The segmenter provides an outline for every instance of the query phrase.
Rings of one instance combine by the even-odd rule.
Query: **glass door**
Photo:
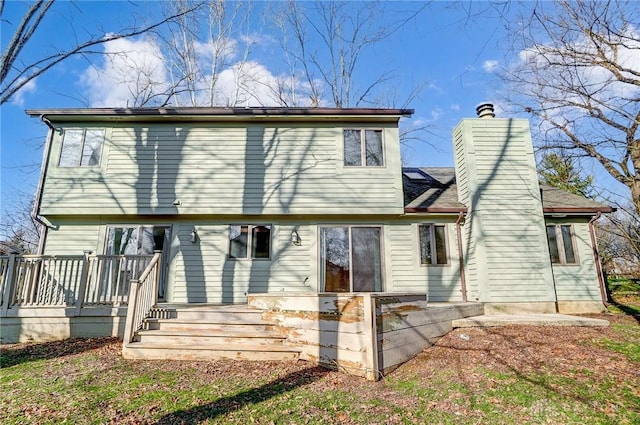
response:
[[[382,291],[381,231],[381,227],[356,227],[342,226],[340,227],[324,227],[320,228],[321,250],[321,272],[322,292],[371,292]]]

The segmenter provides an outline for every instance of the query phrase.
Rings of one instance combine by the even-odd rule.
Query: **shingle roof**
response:
[[[418,168],[403,168],[404,205],[407,212],[434,212],[451,213],[464,212],[468,209],[458,200],[455,176],[455,169],[451,167],[422,167]],[[549,185],[540,184],[542,196],[543,209],[545,213],[580,213],[593,214],[597,212],[613,212],[612,208],[604,204],[561,190]]]
[[[454,213],[466,211],[466,207],[458,201],[454,169],[450,167],[423,167],[419,168],[403,168],[403,184],[404,190],[405,210],[409,212],[416,212],[420,211],[433,212],[449,212]]]

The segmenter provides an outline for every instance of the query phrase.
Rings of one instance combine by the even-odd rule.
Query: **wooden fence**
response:
[[[12,255],[8,256],[0,256],[0,304],[2,308],[2,315],[6,316],[8,310],[25,307],[74,307],[79,311],[82,307],[97,306],[119,306],[127,304],[131,281],[142,275],[154,256],[150,255],[85,255],[73,256]]]

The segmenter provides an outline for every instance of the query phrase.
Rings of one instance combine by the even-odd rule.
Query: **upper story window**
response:
[[[384,166],[382,130],[364,129],[346,129],[343,131],[344,145],[344,166]]]
[[[99,166],[103,142],[104,142],[105,133],[104,129],[88,128],[90,129],[66,129],[64,132],[60,157],[58,164],[59,167],[90,167]]]
[[[267,225],[231,225],[229,229],[229,258],[245,259],[247,258],[258,259],[270,259],[271,231],[271,226]]]
[[[547,225],[547,236],[551,258],[551,262],[555,264],[578,264],[575,247],[575,236],[571,225],[566,225],[556,224],[554,225]]]
[[[444,265],[448,264],[447,248],[446,241],[446,225],[427,224],[419,225],[420,260],[422,265]]]

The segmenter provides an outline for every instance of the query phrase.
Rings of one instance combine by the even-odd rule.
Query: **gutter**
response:
[[[39,214],[44,184],[44,179],[48,169],[48,165],[50,157],[50,153],[53,136],[56,130],[52,123],[47,119],[45,115],[41,115],[40,118],[42,122],[46,124],[49,129],[45,144],[43,155],[43,163],[42,161],[40,176],[33,208],[30,215],[34,221],[41,225],[42,230],[39,241],[37,253],[38,255],[42,255],[44,250],[44,243],[49,227],[51,227],[51,223],[46,222]]]
[[[467,302],[467,293],[465,272],[464,265],[463,246],[462,242],[461,225],[464,221],[464,212],[461,211],[455,224],[456,228],[457,241],[459,254],[459,264],[461,284],[461,289],[463,302]]]
[[[604,276],[603,276],[600,258],[598,251],[597,242],[595,234],[595,228],[594,224],[601,216],[602,214],[599,210],[596,215],[588,222],[591,241],[595,264],[596,268],[600,291],[603,303],[607,308],[609,304],[609,301],[605,287]]]

